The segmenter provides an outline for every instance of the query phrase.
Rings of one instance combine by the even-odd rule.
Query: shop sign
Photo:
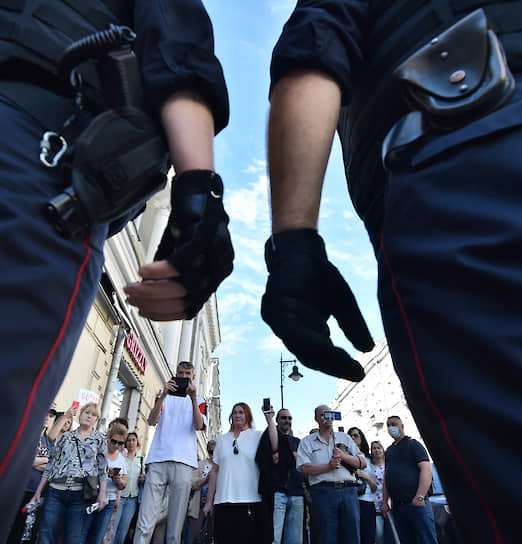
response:
[[[146,366],[147,368],[147,360],[134,334],[130,333],[125,339],[125,345],[133,361],[141,374],[145,374]]]
[[[98,404],[99,400],[99,395],[92,391],[81,388],[78,394],[77,401],[80,407],[88,403],[93,403]]]

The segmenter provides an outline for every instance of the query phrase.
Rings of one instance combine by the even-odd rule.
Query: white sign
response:
[[[78,394],[78,398],[77,398],[80,407],[88,403],[92,402],[97,404],[99,401],[99,395],[96,393],[92,391],[85,389],[80,389]]]

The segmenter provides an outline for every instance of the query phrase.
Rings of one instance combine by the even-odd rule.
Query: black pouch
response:
[[[168,166],[168,154],[164,139],[151,119],[141,109],[127,108],[122,110],[109,110],[97,116],[81,134],[76,143],[71,177],[73,189],[82,205],[88,224],[102,223],[115,220],[127,213],[130,208],[142,206],[156,192],[165,186]]]
[[[515,88],[515,80],[508,67],[502,46],[493,30],[489,26],[484,10],[478,9],[459,21],[412,55],[394,70],[394,76],[399,80],[405,100],[413,111],[395,123],[383,141],[382,156],[384,165],[400,157],[400,153],[422,138],[428,132],[448,132],[461,128],[503,106],[511,97]]]
[[[413,110],[418,109],[424,113],[428,124],[441,130],[454,130],[502,106],[511,96],[515,87],[515,81],[507,65],[503,48],[493,30],[489,28],[484,10],[480,9],[465,17],[411,56],[395,70],[394,74],[401,83],[406,100]]]

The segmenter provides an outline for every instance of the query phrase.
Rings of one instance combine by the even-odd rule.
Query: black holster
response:
[[[400,83],[404,98],[412,111],[396,123],[385,137],[382,148],[382,159],[385,166],[399,159],[427,134],[432,134],[448,132],[461,128],[503,106],[511,97],[515,88],[515,81],[508,67],[502,46],[493,30],[489,26],[484,11],[480,8],[462,19],[412,55],[393,72]]]
[[[169,165],[167,145],[158,125],[144,112],[140,73],[136,57],[130,47],[103,52],[97,62],[106,109],[94,117],[87,126],[77,137],[64,165],[70,172],[71,186],[48,203],[47,210],[59,232],[67,237],[82,238],[91,225],[103,223],[116,223],[126,216],[143,208],[147,200],[165,185]],[[83,49],[72,44],[69,59],[76,61]],[[90,55],[96,42],[87,37],[84,41],[91,49],[85,48]]]

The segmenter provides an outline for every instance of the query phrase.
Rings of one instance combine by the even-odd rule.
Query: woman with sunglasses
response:
[[[108,474],[109,478],[107,482],[106,493],[107,506],[101,511],[97,511],[89,515],[86,523],[85,523],[81,541],[82,544],[101,544],[111,520],[113,511],[119,507],[120,491],[126,487],[127,483],[127,472],[125,459],[121,452],[125,444],[125,439],[127,435],[127,428],[120,423],[113,423],[107,432],[107,452]]]
[[[356,470],[356,474],[358,478],[366,482],[366,488],[364,493],[359,496],[360,514],[360,544],[374,544],[375,540],[376,522],[376,514],[374,502],[374,494],[377,489],[376,480],[373,467],[370,458],[369,446],[363,432],[357,427],[353,427],[348,430],[348,434],[352,439],[364,455],[366,460],[366,468]]]
[[[262,433],[252,428],[252,411],[246,403],[241,402],[234,405],[229,420],[231,424],[230,431],[218,438],[213,458],[214,468],[210,473],[207,501],[203,509],[204,515],[208,515],[215,504],[214,533],[217,544],[260,544],[262,533],[261,497],[258,490],[259,470],[255,460],[256,453]],[[274,412],[267,412],[265,416],[268,424],[275,428],[272,417]]]
[[[55,544],[63,528],[63,544],[79,544],[87,517],[86,510],[88,504],[84,497],[84,476],[99,477],[99,491],[97,501],[102,511],[106,504],[107,467],[107,446],[105,437],[94,428],[100,414],[97,405],[90,402],[81,408],[79,418],[79,426],[76,430],[66,432],[60,439],[51,454],[39,485],[31,502],[40,502],[42,492],[49,482],[49,487],[44,500],[38,540],[39,544]]]

